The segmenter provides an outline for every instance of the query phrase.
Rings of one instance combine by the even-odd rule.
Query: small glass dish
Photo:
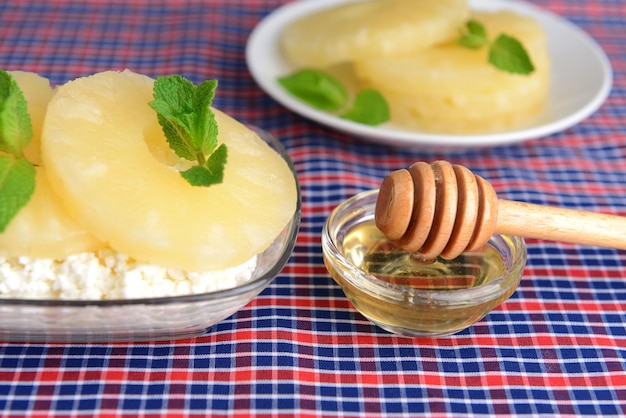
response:
[[[454,260],[423,260],[418,255],[408,253],[393,246],[375,226],[374,215],[378,190],[371,190],[357,195],[343,202],[332,211],[323,229],[322,242],[324,262],[333,279],[339,284],[354,307],[373,323],[394,334],[411,337],[422,336],[438,337],[453,334],[474,324],[510,297],[516,289],[521,279],[527,256],[525,244],[522,238],[513,236],[494,235],[484,247],[477,251],[464,253]]]
[[[0,341],[57,342],[95,342],[172,340],[195,337],[203,334],[212,326],[230,316],[246,305],[270,284],[289,260],[294,246],[301,219],[301,194],[297,186],[297,201],[295,213],[284,229],[264,252],[258,255],[256,269],[251,279],[240,286],[208,293],[171,297],[136,299],[104,300],[29,300],[0,298]],[[281,143],[267,132],[255,129],[259,136],[287,162],[298,187],[298,179],[293,163]]]

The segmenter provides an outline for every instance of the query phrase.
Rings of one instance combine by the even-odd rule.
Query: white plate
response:
[[[588,35],[575,25],[552,13],[527,3],[502,0],[468,0],[472,10],[494,10],[505,9],[531,16],[541,23],[547,35],[552,64],[552,81],[547,108],[526,128],[494,134],[478,135],[444,135],[405,130],[389,123],[373,127],[345,120],[307,105],[287,93],[277,81],[279,77],[289,74],[294,71],[285,61],[279,49],[279,38],[283,28],[295,20],[313,12],[353,0],[300,0],[285,5],[277,9],[260,22],[250,35],[246,49],[246,61],[251,74],[260,87],[281,104],[309,119],[368,140],[394,145],[418,145],[468,147],[503,145],[541,137],[569,128],[587,117],[600,107],[610,92],[612,81],[612,72],[610,62],[601,47]]]

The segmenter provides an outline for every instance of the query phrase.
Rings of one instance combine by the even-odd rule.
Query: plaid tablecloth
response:
[[[230,416],[287,417],[379,416],[556,415],[626,415],[626,252],[528,239],[528,264],[521,285],[511,299],[474,326],[446,339],[399,338],[372,325],[348,303],[323,266],[319,231],[332,208],[355,193],[376,187],[388,172],[420,160],[444,159],[462,164],[490,180],[502,198],[626,215],[626,4],[619,0],[535,0],[536,4],[557,13],[582,27],[602,45],[611,60],[615,77],[611,96],[595,114],[575,127],[549,137],[497,148],[432,152],[366,142],[303,119],[269,98],[253,81],[244,62],[244,48],[251,29],[285,0],[93,0],[84,2],[52,0],[3,0],[0,4],[0,68],[35,71],[58,83],[106,69],[128,69],[154,76],[178,72],[195,81],[218,77],[221,88],[215,104],[240,120],[271,131],[286,146],[297,168],[303,196],[303,220],[293,256],[278,278],[251,303],[198,338],[174,342],[97,344],[0,343],[0,416]]]

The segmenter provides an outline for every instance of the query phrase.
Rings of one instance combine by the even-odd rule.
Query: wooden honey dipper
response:
[[[418,252],[426,259],[433,259],[439,256],[445,259],[452,259],[464,252],[479,248],[485,244],[493,234],[517,235],[525,237],[622,249],[626,249],[626,217],[498,199],[492,186],[480,176],[476,176],[463,166],[450,164],[444,160],[431,163],[418,162],[405,169],[392,172],[382,182],[377,199],[375,211],[375,223],[384,235],[398,247],[409,252]]]

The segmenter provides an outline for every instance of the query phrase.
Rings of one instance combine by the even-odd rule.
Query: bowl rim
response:
[[[262,253],[256,256],[262,257],[273,245],[279,237],[285,236],[285,244],[275,262],[262,274],[238,286],[209,292],[187,294],[183,295],[142,298],[114,299],[79,299],[49,299],[0,297],[0,308],[9,306],[50,307],[93,307],[108,308],[124,306],[154,305],[165,305],[181,303],[205,302],[220,299],[232,298],[241,294],[245,294],[268,284],[280,273],[292,255],[300,225],[302,216],[302,197],[297,172],[294,164],[285,147],[275,136],[260,128],[253,126],[247,127],[257,133],[259,137],[285,160],[293,176],[296,188],[296,207],[293,215],[285,227],[277,236],[272,244]]]
[[[345,274],[340,274],[343,280],[347,281],[359,291],[366,292],[377,298],[383,298],[398,302],[406,303],[409,299],[413,305],[420,301],[445,305],[466,304],[470,301],[480,302],[495,299],[520,281],[527,259],[527,249],[523,237],[498,234],[494,235],[490,240],[500,238],[512,244],[506,247],[512,249],[517,257],[511,257],[511,265],[507,267],[507,272],[515,272],[515,274],[505,274],[487,283],[470,288],[466,288],[446,290],[429,290],[410,288],[385,281],[363,271],[347,260],[339,248],[335,234],[331,231],[338,231],[343,224],[340,216],[356,218],[361,217],[363,222],[374,218],[373,204],[378,194],[378,188],[358,193],[339,204],[330,214],[323,228],[322,235],[322,247],[324,257],[331,263],[340,264]]]

